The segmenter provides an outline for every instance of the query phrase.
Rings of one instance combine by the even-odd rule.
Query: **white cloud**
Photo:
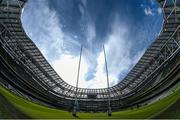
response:
[[[85,10],[81,4],[78,5],[81,15],[84,15],[85,11]]]
[[[101,53],[97,59],[98,63],[97,70],[99,70],[95,73],[95,77],[94,79],[89,81],[85,80],[85,75],[87,72],[88,68],[90,64],[87,64],[87,63],[83,56],[82,58],[81,65],[80,69],[79,82],[78,86],[82,88],[105,88],[107,87],[106,74],[104,72],[104,59],[103,52],[101,52]],[[78,67],[79,58],[78,56],[66,55],[62,55],[61,58],[55,60],[52,65],[53,67],[57,72],[63,79],[64,80],[71,85],[76,86],[77,77],[77,73]]]
[[[53,55],[57,56],[50,61],[49,61],[53,67],[63,80],[72,85],[75,86],[76,81],[77,77],[77,69],[79,58],[78,54],[77,56],[70,55],[69,51],[64,51],[64,49],[72,49],[72,45],[79,46],[80,46],[78,42],[73,39],[78,39],[78,36],[75,36],[72,38],[64,33],[63,32],[61,28],[61,24],[59,19],[57,16],[56,11],[53,10],[49,8],[47,2],[45,2],[45,1],[41,3],[30,1],[29,5],[29,9],[33,9],[30,12],[30,10],[23,15],[23,22],[25,26],[24,25],[26,31],[30,37],[34,41],[45,57],[49,60],[50,60],[52,55]],[[80,75],[79,83],[79,87],[88,88],[96,88],[106,87],[105,84],[100,84],[102,81],[101,77],[98,77],[93,80],[86,81],[85,78],[85,74],[88,73],[88,69],[96,69],[97,61],[96,62],[96,57],[91,50],[88,50],[84,49],[83,53],[85,54],[86,58],[83,57],[82,59]],[[92,46],[93,40],[94,40],[96,36],[96,32],[95,27],[92,21],[89,21],[87,28],[86,35],[88,39],[87,39],[89,46]],[[84,7],[86,4],[86,0],[82,0]],[[28,17],[33,15],[32,19],[34,20],[30,21]],[[38,6],[36,10],[35,11],[34,7]],[[95,75],[100,76],[99,72]],[[99,64],[103,64],[101,63],[99,62]],[[83,13],[82,9],[81,12]]]
[[[154,0],[150,0],[151,6],[153,7],[150,7],[144,4],[140,4],[140,7],[144,9],[144,11],[145,15],[150,16],[152,16],[156,14],[161,15],[162,13],[162,9],[159,7],[154,7],[156,2]]]
[[[72,45],[80,46],[78,42],[73,39],[78,39],[78,36],[75,36],[72,38],[65,34],[62,30],[60,21],[55,11],[51,10],[48,6],[46,2],[40,2],[37,9],[28,10],[30,12],[23,15],[23,20],[25,29],[30,31],[26,31],[31,38],[35,41],[37,45],[48,60],[51,59],[51,56],[57,56],[50,61],[50,62],[53,67],[63,80],[72,85],[75,86],[77,77],[77,73],[79,57],[78,55],[72,55],[67,51],[62,51],[65,49],[72,49]],[[119,81],[118,77],[126,71],[129,70],[132,65],[136,63],[138,59],[142,54],[140,53],[132,59],[130,56],[130,52],[132,45],[131,41],[126,38],[128,34],[128,30],[126,26],[119,23],[117,19],[112,25],[112,31],[106,39],[107,42],[105,47],[107,52],[107,60],[109,72],[110,85],[116,85]],[[96,36],[96,30],[93,22],[89,21],[86,33],[88,43],[90,47],[89,50],[85,49],[83,51],[83,55],[82,59],[80,72],[79,87],[86,88],[106,88],[107,86],[106,75],[105,70],[104,55],[102,50],[97,57],[91,50]],[[90,81],[85,80],[85,76],[89,69],[94,69],[95,71],[93,80],[88,80]],[[34,7],[39,3],[34,2],[33,5],[29,6]],[[33,16],[33,20],[31,21],[29,20],[29,16]],[[87,1],[83,0],[83,4],[85,7]],[[152,13],[147,11],[148,15]],[[80,11],[83,13],[83,10]]]
[[[160,16],[162,13],[162,9],[160,8],[158,8],[157,11]]]
[[[120,74],[125,71],[129,68],[131,64],[130,55],[131,44],[130,40],[128,40],[124,37],[126,36],[128,31],[126,27],[118,24],[119,23],[115,23],[112,27],[112,33],[108,36],[106,45],[107,51],[107,60],[109,72],[110,76],[112,76],[110,80],[111,82],[116,83],[118,82],[118,78],[119,74]]]
[[[49,55],[52,55],[52,50],[58,54],[59,54],[63,51],[60,50],[63,48],[63,44],[64,34],[61,28],[61,25],[57,16],[57,15],[56,11],[52,10],[48,7],[48,3],[45,1],[40,3],[38,2],[29,1],[27,5],[30,10],[27,11],[29,12],[25,12],[22,17],[23,23],[23,27],[25,28],[26,32],[35,43],[45,56],[47,58],[49,58]],[[29,21],[29,16],[34,16],[30,19]],[[36,8],[36,5],[37,6],[39,7]],[[34,9],[35,6],[36,9]]]
[[[107,54],[107,60],[110,77],[110,84],[113,85],[117,84],[137,62],[144,52],[145,51],[139,51],[136,56],[132,57],[130,54],[133,47],[132,44],[132,40],[127,39],[127,36],[130,34],[128,28],[127,29],[126,25],[123,25],[118,22],[119,20],[117,19],[112,26],[112,32],[107,38],[106,48]],[[120,79],[119,78],[118,80],[119,76],[121,76]]]
[[[87,5],[87,0],[81,0],[81,3],[83,3],[78,5],[80,12],[82,16],[86,13],[85,12]]]
[[[87,31],[86,35],[87,37],[87,41],[90,46],[91,48],[93,44],[93,40],[95,40],[96,36],[96,31],[94,23],[88,23],[87,27]]]
[[[147,15],[154,15],[154,14],[151,8],[149,7],[148,7],[144,9],[144,13]]]
[[[144,7],[144,4],[140,4],[140,7]]]
[[[154,5],[155,4],[155,0],[150,0],[151,4]]]
[[[81,1],[85,8],[87,5],[87,0],[81,0]]]
[[[93,88],[107,88],[107,76],[106,78],[107,75],[105,71],[105,66],[104,68],[105,64],[104,53],[102,50],[101,52],[97,58],[97,66],[95,75],[94,79],[89,82],[89,86],[93,86]],[[109,76],[110,80],[112,76]]]
[[[74,86],[76,86],[77,77],[78,65],[79,61],[79,57],[74,56],[70,55],[63,55],[58,59],[54,60],[52,64],[53,67],[61,77],[64,80],[68,83]],[[88,66],[83,58],[82,58],[80,70],[79,81],[79,87],[85,87],[88,85],[85,82],[84,77],[84,73],[88,72],[87,71]]]

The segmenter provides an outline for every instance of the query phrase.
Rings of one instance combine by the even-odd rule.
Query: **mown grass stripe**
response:
[[[108,117],[106,113],[78,113],[78,118],[87,119],[95,119],[102,118],[100,119],[121,118],[130,119],[132,118],[137,119],[141,118],[141,119],[145,118],[149,118],[154,115],[161,111],[165,110],[168,106],[168,105],[176,102],[180,97],[180,89],[179,89],[172,94],[165,98],[149,105],[137,109],[131,110],[126,110],[117,112],[113,112],[111,117]],[[1,94],[12,104],[21,111],[26,114],[33,118],[40,118],[40,119],[44,118],[48,119],[53,118],[74,118],[71,114],[71,112],[55,109],[40,105],[36,103],[31,102],[20,97],[10,92],[2,87],[0,87],[0,94]]]

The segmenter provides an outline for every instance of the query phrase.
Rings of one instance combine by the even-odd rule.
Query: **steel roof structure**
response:
[[[152,44],[148,48],[144,54],[137,63],[123,80],[116,85],[109,88],[109,93],[107,88],[101,89],[97,89],[77,88],[77,94],[76,93],[76,87],[70,85],[63,80],[56,72],[44,57],[41,52],[33,42],[26,34],[22,26],[21,19],[21,14],[24,6],[27,0],[0,0],[0,40],[1,46],[16,64],[22,67],[23,70],[17,69],[15,66],[13,69],[25,74],[20,75],[21,78],[23,78],[24,83],[31,87],[29,88],[24,88],[19,84],[23,84],[23,82],[15,83],[22,89],[32,89],[37,90],[37,88],[42,92],[51,95],[57,99],[61,99],[69,101],[73,101],[76,96],[76,94],[79,101],[89,101],[89,105],[91,105],[91,109],[98,108],[97,106],[103,107],[98,102],[107,101],[109,95],[110,93],[110,99],[115,101],[133,95],[138,91],[139,91],[147,84],[151,81],[158,75],[158,71],[163,68],[166,63],[174,56],[178,54],[179,56],[180,46],[180,0],[157,0],[162,10],[164,18],[164,22],[163,27],[160,34]],[[93,101],[96,101],[97,103],[96,107],[93,108]],[[68,102],[62,104],[72,104]],[[145,89],[147,89],[152,86],[150,86]],[[118,104],[121,104],[120,100]]]

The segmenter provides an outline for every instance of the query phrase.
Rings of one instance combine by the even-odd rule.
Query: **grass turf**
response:
[[[142,118],[140,119],[147,118],[151,118],[156,116],[159,114],[163,115],[163,113],[162,112],[168,110],[166,109],[171,107],[170,106],[178,101],[180,97],[180,89],[177,90],[177,91],[165,98],[152,104],[142,107],[138,109],[130,110],[126,110],[117,112],[113,112],[111,117],[108,117],[106,113],[78,113],[78,118],[87,119],[92,118],[90,119],[95,119],[101,118],[105,119],[116,118],[131,119],[131,118],[135,119],[136,118],[137,119]],[[23,113],[27,115],[32,118],[41,118],[39,119],[46,118],[67,118],[65,119],[72,118],[76,118],[71,115],[71,112],[64,111],[56,109],[51,108],[34,103],[26,100],[20,97],[15,95],[7,90],[0,86],[0,94],[4,96],[12,105]],[[176,106],[174,106],[178,114],[177,118],[180,118],[180,112],[178,108],[180,108],[180,107]]]
[[[17,119],[21,117],[22,118],[29,118],[29,117],[16,108],[10,103],[9,102],[5,97],[0,94],[0,119],[3,118],[8,119],[12,118]]]
[[[176,119],[180,119],[180,100],[179,100],[167,109],[155,117],[157,119],[172,119],[172,118]]]

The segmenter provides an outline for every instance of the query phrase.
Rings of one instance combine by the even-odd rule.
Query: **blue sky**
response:
[[[79,87],[86,88],[103,88],[107,87],[104,59],[102,46],[105,45],[110,82],[110,86],[113,86],[123,79],[137,62],[147,48],[155,39],[158,35],[161,29],[163,20],[161,10],[158,5],[154,0],[29,0],[23,11],[22,18],[23,27],[28,35],[38,47],[46,58],[61,77],[70,84],[75,86],[76,80],[78,63],[80,50],[80,46],[83,45],[83,51],[79,83]]]

